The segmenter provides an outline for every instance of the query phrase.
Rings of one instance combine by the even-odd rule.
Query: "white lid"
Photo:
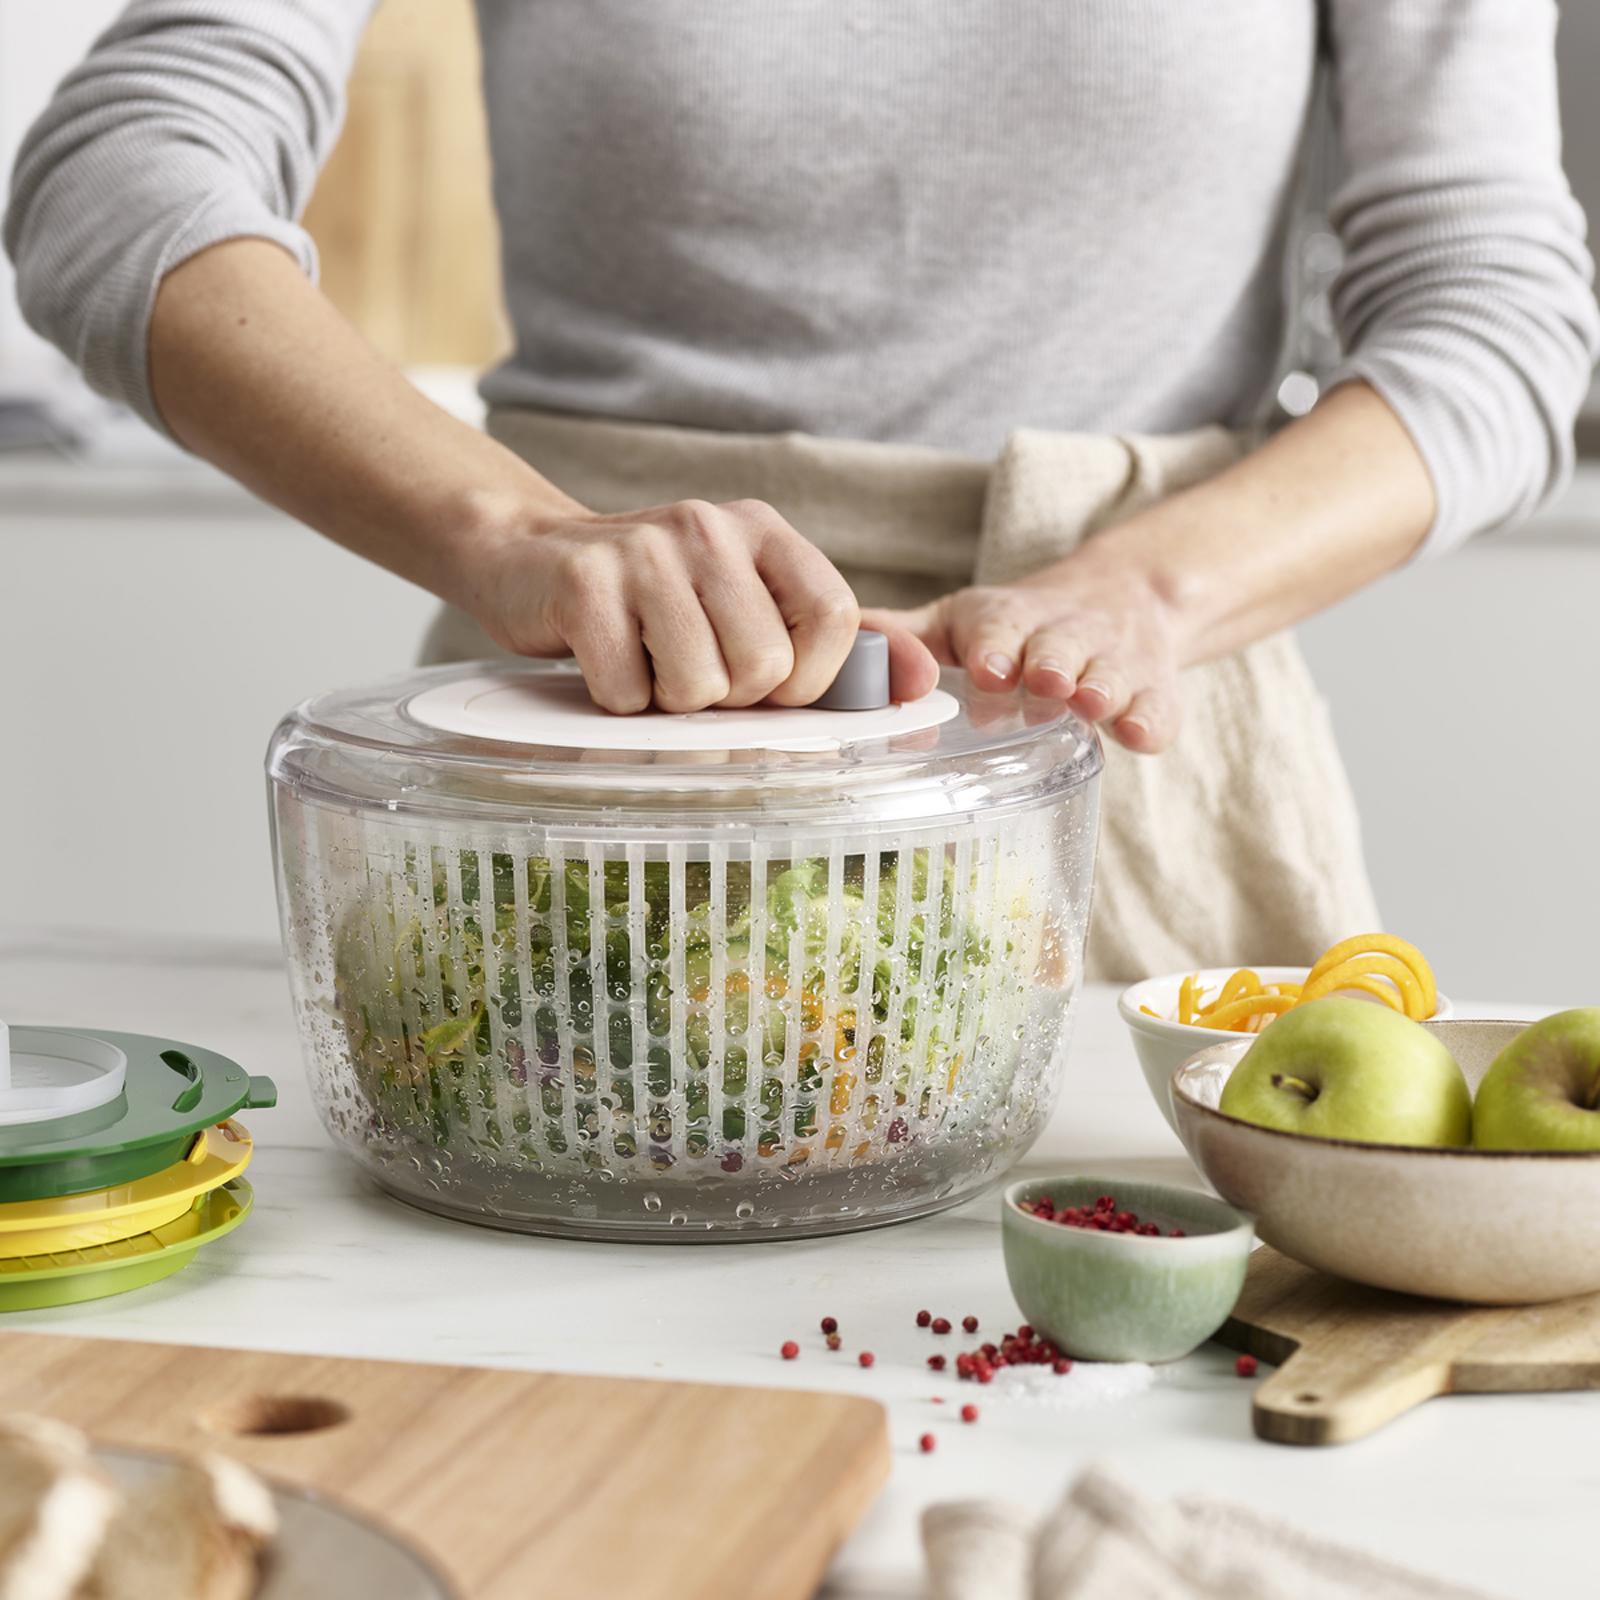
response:
[[[70,1116],[111,1102],[123,1091],[127,1061],[123,1051],[103,1040],[53,1029],[19,1028],[11,1030],[0,1020],[0,1127],[32,1123]]]
[[[593,703],[581,676],[499,669],[436,684],[405,701],[404,713],[416,722],[440,731],[495,742],[559,749],[649,752],[767,751],[831,753],[865,740],[888,739],[932,728],[957,716],[961,706],[952,694],[938,688],[917,701],[858,711],[760,706],[682,714],[648,711],[626,717],[608,713]]]

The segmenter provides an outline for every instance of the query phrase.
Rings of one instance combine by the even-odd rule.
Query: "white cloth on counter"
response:
[[[1020,1508],[1000,1502],[968,1501],[933,1505],[923,1514],[922,1531],[931,1600],[1492,1600],[1486,1593],[1428,1577],[1353,1549],[1319,1539],[1246,1507],[1201,1496],[1165,1501],[1142,1493],[1103,1468],[1092,1467],[1077,1480],[1059,1507],[1036,1525]]]

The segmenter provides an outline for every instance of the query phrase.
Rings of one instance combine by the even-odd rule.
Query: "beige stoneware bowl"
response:
[[[1176,1013],[1180,985],[1185,976],[1197,975],[1203,988],[1214,992],[1236,969],[1231,967],[1200,970],[1199,974],[1179,973],[1144,980],[1125,989],[1119,999],[1119,1012],[1130,1033],[1149,1090],[1170,1125],[1177,1130],[1170,1094],[1171,1075],[1191,1056],[1219,1039],[1243,1039],[1247,1045],[1253,1036],[1232,1034],[1167,1019]],[[1304,980],[1309,967],[1261,965],[1253,968],[1264,982]],[[1439,994],[1434,1021],[1452,1018],[1454,1010],[1446,996]],[[1161,1014],[1155,1018],[1145,1014],[1139,1007],[1148,1006]],[[1358,994],[1354,996],[1381,1005],[1382,1001]]]
[[[1178,1132],[1194,1162],[1223,1199],[1255,1217],[1258,1236],[1291,1258],[1346,1279],[1408,1293],[1478,1304],[1538,1303],[1600,1290],[1600,1152],[1521,1152],[1409,1147],[1327,1139],[1262,1128],[1222,1114],[1216,1107],[1228,1075],[1254,1041],[1242,1036],[1203,1050],[1173,1073],[1170,1092]],[[1459,1020],[1424,1024],[1452,1051],[1473,1090],[1500,1050],[1528,1025],[1522,1022]]]

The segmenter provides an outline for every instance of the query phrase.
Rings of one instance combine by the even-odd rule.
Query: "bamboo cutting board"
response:
[[[873,1500],[890,1468],[885,1412],[876,1402],[844,1395],[284,1355],[41,1335],[0,1335],[0,1409],[47,1414],[79,1425],[99,1443],[151,1449],[219,1448],[284,1483],[317,1489],[368,1515],[432,1560],[467,1600],[747,1600],[797,1600],[813,1594],[833,1553]]]
[[[1462,1306],[1359,1286],[1305,1267],[1264,1246],[1254,1252],[1244,1291],[1217,1341],[1278,1366],[1254,1395],[1253,1424],[1259,1438],[1302,1446],[1336,1444],[1363,1438],[1428,1399],[1451,1393],[1494,1393],[1600,1389],[1600,1294],[1531,1306],[1488,1308]]]

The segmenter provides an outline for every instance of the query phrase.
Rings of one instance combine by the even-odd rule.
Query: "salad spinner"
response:
[[[273,1083],[212,1052],[163,1038],[117,1032],[8,1026],[0,1022],[0,1310],[39,1308],[99,1297],[163,1278],[188,1263],[200,1246],[229,1231],[249,1210],[252,1195],[242,1176],[254,1151],[251,1138],[231,1114],[242,1107],[271,1107],[277,1098]]]
[[[607,1238],[770,1238],[856,1229],[929,1212],[958,1202],[1008,1167],[1035,1138],[1054,1103],[1079,981],[1094,857],[1101,752],[1093,732],[1055,703],[977,693],[958,672],[919,702],[886,705],[847,673],[819,706],[613,716],[595,708],[572,665],[513,661],[434,668],[309,700],[279,724],[268,754],[279,906],[297,1017],[315,1100],[331,1135],[395,1195],[433,1211],[525,1230]]]

